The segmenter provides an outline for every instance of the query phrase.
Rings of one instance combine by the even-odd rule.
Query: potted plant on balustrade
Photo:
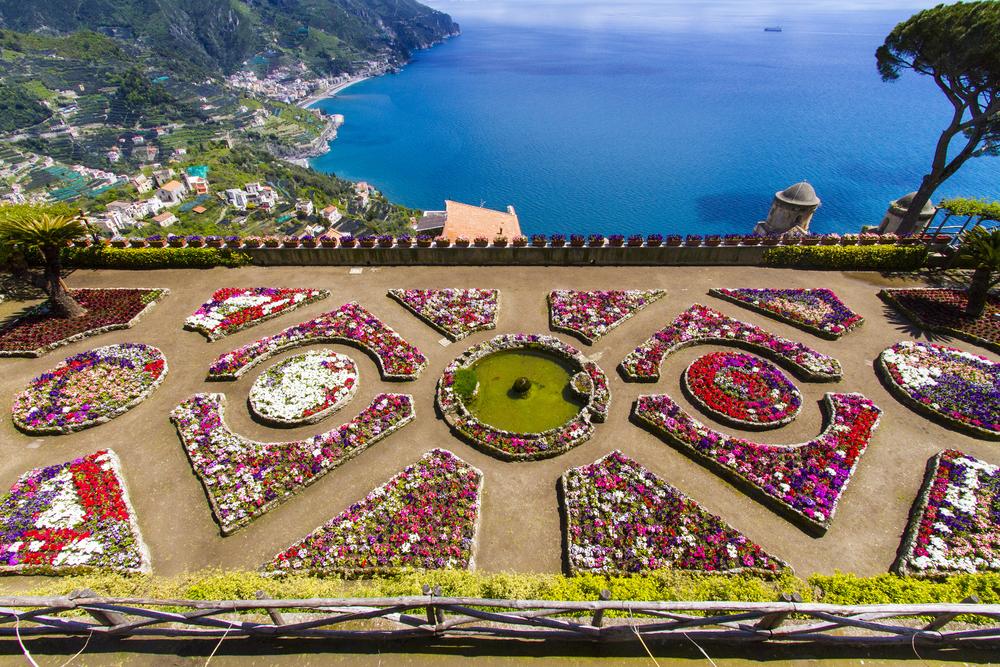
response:
[[[511,244],[515,247],[525,247],[528,245],[528,241],[527,237],[523,236],[517,236],[512,239]]]
[[[245,247],[252,249],[256,249],[262,247],[264,241],[259,237],[255,236],[246,237],[243,241]]]
[[[464,237],[459,236],[455,240],[454,245],[459,248],[468,248],[470,244],[469,239]]]
[[[473,242],[476,248],[486,248],[489,244],[489,238],[482,236],[475,237]]]
[[[215,235],[206,237],[205,242],[206,246],[212,248],[221,248],[223,245],[223,239],[220,237]]]
[[[371,249],[375,247],[377,240],[375,236],[369,234],[365,234],[358,238],[358,242],[361,248]]]
[[[130,247],[135,248],[144,248],[148,245],[144,238],[133,237],[128,239]]]
[[[618,234],[615,234],[608,236],[608,244],[612,247],[622,247],[625,242],[625,236]]]
[[[780,236],[773,235],[769,235],[761,238],[761,245],[766,246],[775,246],[779,244],[781,240]]]
[[[626,243],[628,247],[641,247],[644,243],[644,239],[642,235],[634,234],[629,236]]]
[[[348,234],[339,238],[338,242],[341,248],[355,248],[358,244],[358,240],[352,235]]]
[[[323,248],[336,248],[338,245],[338,239],[334,236],[327,235],[323,235],[319,238],[320,244]]]
[[[318,244],[317,240],[313,235],[308,234],[301,236],[300,240],[301,246],[305,248],[316,248]]]
[[[820,239],[820,244],[826,246],[838,245],[840,243],[841,239],[840,235],[835,233],[823,235]]]
[[[442,248],[447,248],[451,246],[451,241],[449,238],[441,236],[443,237],[435,237],[434,242],[435,247]]]
[[[742,240],[742,235],[738,234],[727,234],[723,236],[723,245],[728,246],[735,246],[739,245]]]
[[[564,234],[554,234],[550,236],[550,243],[552,247],[561,247],[565,246],[566,239]]]
[[[748,246],[755,246],[760,245],[762,238],[755,235],[751,234],[749,235],[743,235],[741,239],[741,244]]]
[[[184,237],[177,235],[169,235],[167,238],[167,243],[170,247],[177,248],[181,248],[185,246],[186,241]]]
[[[434,238],[429,235],[425,234],[421,234],[416,237],[416,242],[417,246],[423,248],[427,248],[431,247]]]
[[[685,236],[684,245],[688,247],[698,247],[702,244],[703,238],[701,235],[691,234]]]
[[[604,236],[600,234],[590,234],[587,239],[587,245],[590,247],[603,247],[606,240]]]
[[[842,235],[840,241],[841,245],[848,246],[854,245],[858,244],[859,240],[859,235],[854,233],[847,233]]]
[[[544,235],[539,234],[535,234],[531,236],[531,245],[534,247],[541,248],[546,246],[548,241]]]
[[[205,245],[203,236],[198,235],[192,235],[185,237],[186,246],[196,248],[202,247]]]
[[[712,247],[719,246],[722,241],[721,237],[718,235],[707,235],[704,240],[704,245]]]
[[[493,246],[498,247],[506,247],[508,243],[508,240],[506,236],[498,235],[493,240]]]
[[[115,248],[125,248],[127,245],[127,240],[123,237],[115,237],[111,239],[111,246]]]
[[[241,237],[234,235],[224,237],[225,243],[227,248],[237,249],[243,247],[243,242]]]
[[[649,247],[658,247],[662,245],[664,241],[664,237],[660,234],[651,234],[646,237],[646,245]],[[677,246],[681,245],[682,240],[679,235],[668,235],[666,239],[668,246],[672,245]]]
[[[408,248],[412,246],[413,240],[411,236],[407,234],[404,234],[396,238],[396,243],[397,247]]]
[[[585,239],[583,235],[577,234],[572,234],[570,237],[570,245],[573,247],[583,247],[585,243]]]
[[[278,238],[273,236],[264,237],[263,242],[264,247],[272,249],[280,247],[282,241]]]

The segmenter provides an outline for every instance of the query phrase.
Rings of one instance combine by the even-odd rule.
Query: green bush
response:
[[[210,268],[219,266],[230,267],[238,267],[250,264],[251,260],[249,255],[228,249],[210,248],[125,248],[91,247],[89,248],[66,248],[63,253],[63,260],[66,266],[81,268],[116,269]]]
[[[780,246],[768,249],[764,254],[764,264],[773,267],[837,270],[911,271],[922,267],[927,257],[927,252],[925,246],[867,245],[854,246]]]
[[[850,574],[838,573],[834,575],[814,575],[809,578],[809,584],[823,591],[821,600],[828,603],[850,605],[889,603],[904,604],[959,602],[971,595],[976,595],[983,604],[1000,604],[1000,573],[962,574],[939,580],[932,580],[886,574],[870,577],[860,577]]]
[[[940,203],[940,207],[946,210],[954,215],[980,217],[989,220],[1000,220],[1000,202],[995,201],[991,202],[984,199],[955,198],[945,200]]]
[[[474,370],[467,368],[460,368],[455,372],[454,390],[457,395],[464,399],[469,399],[474,395],[478,382],[478,378]]]

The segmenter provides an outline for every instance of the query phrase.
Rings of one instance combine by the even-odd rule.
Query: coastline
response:
[[[362,76],[354,77],[348,80],[334,85],[322,91],[316,93],[298,102],[296,105],[304,109],[308,108],[322,100],[334,97],[344,90],[371,77],[367,76]]]

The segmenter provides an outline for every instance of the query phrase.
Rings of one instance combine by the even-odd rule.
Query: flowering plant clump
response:
[[[861,394],[828,393],[824,398],[828,421],[823,433],[808,442],[796,445],[767,445],[728,435],[709,428],[687,414],[667,395],[647,395],[639,397],[633,413],[636,418],[670,443],[724,475],[762,495],[766,501],[810,531],[822,534],[827,530],[849,481],[877,426],[881,410]]]
[[[1000,440],[1000,365],[986,358],[954,348],[927,343],[904,341],[884,350],[878,360],[877,367],[882,377],[900,400],[917,411],[979,437]]]
[[[267,511],[327,473],[410,422],[415,416],[411,395],[381,394],[375,396],[371,404],[350,422],[328,432],[299,441],[280,443],[264,443],[253,441],[232,432],[224,421],[225,396],[221,394],[196,394],[173,410],[171,417],[196,474],[201,480],[223,534],[228,535]]]
[[[290,327],[275,335],[266,337],[220,356],[210,367],[208,380],[229,380],[238,378],[259,363],[285,350],[316,343],[331,343],[340,342],[356,345],[373,356],[385,380],[412,380],[417,378],[426,365],[426,359],[421,352],[371,313],[355,302],[350,302],[313,320]]]
[[[494,289],[390,289],[387,294],[421,319],[453,341],[457,341],[478,331],[494,329],[499,309],[499,291]]]
[[[223,288],[218,290],[185,321],[185,328],[204,334],[209,340],[213,341],[329,296],[329,291],[313,289],[257,287],[259,288]]]
[[[727,573],[749,572],[771,574],[788,567],[786,563],[772,556],[718,517],[706,511],[697,503],[637,463],[616,450],[592,464],[569,470],[561,478],[565,516],[567,559],[571,573],[632,574],[664,569]]]
[[[268,574],[292,573],[364,575],[393,573],[409,569],[472,569],[483,479],[482,473],[446,450],[434,449],[379,487],[300,541],[275,556],[263,569]]]
[[[628,355],[621,363],[621,368],[628,381],[655,381],[659,379],[659,367],[664,357],[675,351],[689,346],[708,343],[736,345],[783,363],[791,367],[805,379],[817,381],[834,381],[840,379],[842,372],[840,364],[837,360],[796,342],[774,335],[759,327],[733,319],[715,310],[700,304],[695,304],[681,314],[669,325],[659,331]]]
[[[149,572],[149,555],[134,517],[117,456],[110,450],[104,450],[64,463],[31,470],[20,476],[0,503],[0,572],[23,574],[69,574],[86,571],[104,570],[122,573]]]
[[[350,357],[328,350],[309,352],[292,357],[272,367],[260,375],[251,388],[249,395],[250,411],[264,422],[281,425],[299,425],[316,423],[339,409],[351,400],[357,391],[358,371],[355,363]]]
[[[554,337],[534,334],[504,334],[484,343],[471,347],[447,366],[438,383],[437,403],[445,420],[458,436],[504,460],[533,460],[557,456],[587,441],[594,432],[594,422],[604,422],[609,410],[611,397],[606,375],[599,366],[582,355],[579,351]],[[542,350],[560,357],[569,362],[580,373],[589,375],[589,392],[583,379],[571,378],[571,387],[580,394],[586,391],[585,404],[577,415],[561,426],[537,433],[513,433],[482,422],[469,411],[456,387],[456,381],[463,370],[471,368],[479,359],[504,350],[532,350]]]
[[[88,311],[84,316],[69,319],[54,317],[47,302],[40,304],[12,322],[0,328],[0,357],[22,356],[27,357],[38,357],[60,346],[113,330],[131,328],[150,310],[157,301],[169,293],[168,289],[127,289],[106,288],[102,289],[76,289],[70,291],[74,299]]]
[[[864,323],[864,319],[845,305],[833,291],[825,288],[813,289],[757,289],[747,288],[729,289],[710,289],[710,294],[828,339],[836,339]]]
[[[1000,570],[1000,466],[990,464],[955,450],[946,450],[937,455],[933,460],[904,541],[901,555],[894,568],[899,574],[923,576],[945,576],[953,574]]]
[[[988,295],[986,310],[982,317],[974,318],[965,314],[967,303],[967,291],[962,289],[926,288],[884,289],[879,292],[879,296],[915,323],[930,331],[947,334],[981,345],[1000,353],[1000,298],[994,294]]]
[[[590,345],[597,340],[632,317],[648,305],[663,297],[667,293],[663,290],[604,290],[598,291],[554,290],[548,295],[550,318],[550,325],[553,330],[575,335]]]
[[[789,423],[798,415],[802,402],[800,393],[788,377],[772,364],[764,360],[745,353],[715,352],[700,357],[686,368],[683,378],[685,389],[696,405],[718,421],[746,429],[772,428]]]
[[[12,418],[15,425],[24,432],[32,434],[63,434],[80,430],[104,423],[128,411],[146,399],[162,382],[168,370],[165,358],[159,349],[144,344],[126,343],[97,348],[68,358],[54,368],[33,379],[27,388],[13,399]]]

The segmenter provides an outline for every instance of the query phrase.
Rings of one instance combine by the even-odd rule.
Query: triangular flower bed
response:
[[[714,430],[691,417],[667,395],[642,395],[634,407],[634,417],[652,431],[696,460],[736,483],[811,533],[822,534],[829,528],[840,500],[877,426],[881,410],[868,399],[857,393],[827,393],[824,400],[827,424],[823,432],[808,442],[792,445],[776,445],[760,444]]]
[[[653,382],[659,380],[659,367],[665,357],[682,348],[702,344],[732,345],[760,354],[788,367],[803,379],[822,382],[839,380],[843,374],[839,361],[799,343],[772,334],[760,327],[731,318],[718,311],[700,304],[695,304],[678,316],[671,324],[652,335],[648,340],[626,356],[619,366],[628,381]]]
[[[111,571],[121,573],[145,572],[149,570],[149,555],[136,523],[117,457],[112,450],[103,450],[65,463],[34,469],[23,474],[0,501],[0,572],[23,574],[72,574],[85,571]]]
[[[257,288],[220,288],[185,321],[185,328],[202,333],[211,341],[217,340],[243,329],[248,328],[318,300],[328,297],[330,292],[326,290],[312,289],[255,287]]]
[[[893,569],[901,574],[930,577],[943,577],[954,574],[984,572],[1000,572],[1000,467],[953,450],[946,450],[934,457],[930,463],[924,485],[915,507],[899,558]]]
[[[214,513],[224,535],[230,534],[408,423],[414,418],[413,398],[409,395],[393,394],[377,394],[370,405],[351,421],[333,430],[304,440],[281,443],[264,443],[253,441],[232,432],[224,421],[225,396],[221,394],[196,394],[173,410],[171,416],[196,474],[202,481]]]
[[[734,289],[719,288],[708,291],[711,295],[736,304],[827,339],[835,340],[862,324],[864,319],[848,307],[832,290],[824,288],[799,289],[738,288]]]
[[[342,343],[354,345],[370,354],[376,362],[385,380],[412,380],[418,377],[426,365],[427,360],[421,352],[366,309],[353,301],[313,320],[290,327],[275,335],[266,337],[220,356],[211,364],[208,380],[235,380],[261,362],[286,350],[317,343]]]
[[[553,330],[571,334],[590,344],[625,322],[648,305],[663,297],[667,293],[663,290],[605,290],[589,291],[567,290],[553,290],[549,295],[550,326]]]
[[[571,573],[632,574],[664,569],[700,572],[737,573],[741,572],[774,573],[788,566],[676,489],[617,450],[592,464],[568,470],[561,479],[566,536],[567,559]]]
[[[262,568],[267,574],[306,573],[314,575],[369,575],[377,573],[393,573],[407,569],[472,569],[483,474],[446,450],[435,449],[379,487],[303,539],[277,555]]]
[[[494,289],[390,289],[388,295],[435,329],[453,341],[458,341],[478,331],[495,329],[499,306],[499,291]]]

